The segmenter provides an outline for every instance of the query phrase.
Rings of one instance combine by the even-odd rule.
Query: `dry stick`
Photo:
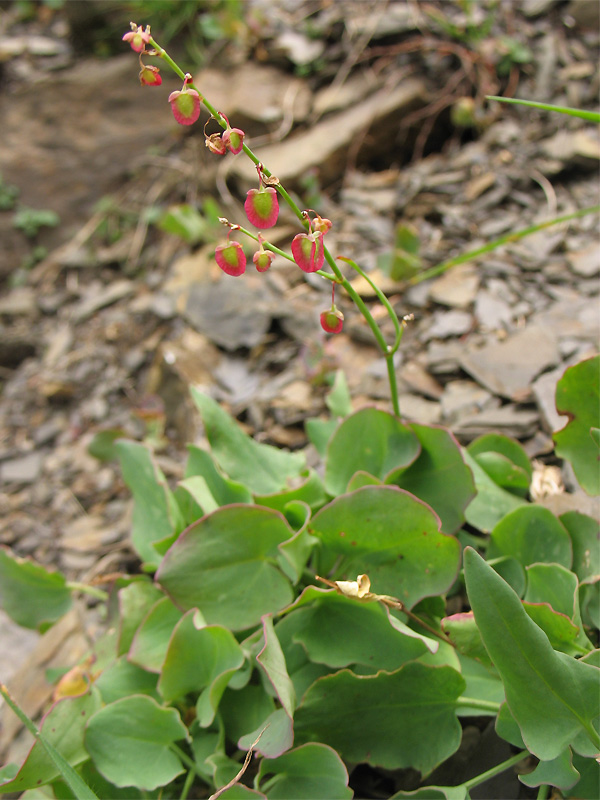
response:
[[[245,772],[250,762],[253,751],[253,749],[257,744],[265,731],[270,725],[266,725],[260,732],[255,741],[253,742],[248,751],[241,769],[231,781],[219,789],[213,794],[209,798],[208,800],[215,800],[228,789],[237,784]]]

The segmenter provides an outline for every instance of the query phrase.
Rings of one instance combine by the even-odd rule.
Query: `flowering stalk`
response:
[[[324,260],[332,271],[333,275],[318,269],[316,273],[342,286],[354,303],[371,329],[381,352],[386,360],[393,412],[400,417],[397,383],[393,360],[400,343],[404,325],[399,322],[397,315],[387,298],[354,262],[348,259],[343,259],[370,283],[379,299],[384,305],[394,325],[396,332],[395,342],[392,346],[388,345],[376,321],[363,300],[348,280],[344,276],[327,246],[323,245]],[[229,127],[229,122],[196,87],[166,51],[150,35],[148,43],[154,48],[155,52],[186,84],[187,88],[198,93],[204,105],[215,120],[226,132]],[[279,194],[298,219],[307,232],[311,233],[311,224],[307,214],[299,207],[281,184],[278,181],[275,187]],[[271,173],[243,140],[240,148],[266,178],[273,177]],[[264,247],[283,256],[289,260],[294,260],[284,252],[263,241]],[[258,237],[237,224],[234,229],[239,230],[257,241]]]

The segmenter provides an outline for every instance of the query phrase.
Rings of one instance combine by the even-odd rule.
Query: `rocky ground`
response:
[[[338,300],[346,316],[343,334],[327,338],[319,328],[318,315],[328,304],[328,283],[281,260],[267,274],[229,278],[214,263],[214,244],[225,237],[215,217],[244,222],[241,200],[256,182],[253,167],[241,156],[218,160],[203,147],[202,120],[189,131],[175,125],[165,98],[181,84],[166,74],[162,88],[139,87],[135,54],[119,42],[134,4],[108,2],[34,6],[26,19],[15,3],[0,6],[0,116],[2,123],[0,210],[0,543],[82,581],[136,566],[127,542],[131,501],[116,464],[93,458],[88,448],[105,429],[155,441],[160,465],[173,483],[181,476],[186,442],[202,441],[202,431],[188,401],[188,384],[199,384],[227,407],[260,440],[295,449],[306,445],[303,420],[323,413],[327,377],[343,368],[357,407],[371,402],[389,408],[385,371],[367,327],[345,297]],[[457,3],[247,1],[241,20],[220,20],[229,40],[207,37],[203,69],[194,70],[195,82],[215,105],[248,133],[249,144],[274,174],[334,224],[327,238],[332,253],[355,259],[376,278],[400,314],[415,314],[406,331],[397,365],[402,413],[410,420],[448,425],[464,443],[489,430],[514,435],[541,464],[553,464],[551,432],[562,424],[553,405],[554,385],[566,366],[595,351],[598,344],[598,214],[551,227],[417,284],[391,279],[384,269],[392,259],[399,225],[410,225],[418,236],[422,270],[522,228],[598,204],[599,130],[581,119],[485,102],[485,94],[503,94],[595,110],[599,91],[597,6],[595,2],[531,0],[517,4],[474,4],[468,18]],[[46,701],[47,689],[31,677],[41,666],[63,663],[67,641],[75,654],[86,647],[81,624],[72,616],[28,668],[32,713]],[[0,618],[0,675],[12,671],[35,642]],[[555,507],[599,512],[563,470],[567,492],[540,500]],[[15,217],[23,209],[52,210],[60,224],[24,234]],[[273,242],[288,247],[298,225],[282,211]],[[185,239],[161,229],[181,223],[181,204],[189,204]],[[186,27],[172,46],[186,65]],[[138,22],[150,22],[159,42],[162,34],[151,8]],[[91,22],[77,16],[81,4],[97,15]],[[365,281],[356,284],[379,314]],[[474,121],[472,128],[457,125],[460,111]],[[5,746],[15,731],[3,732]]]

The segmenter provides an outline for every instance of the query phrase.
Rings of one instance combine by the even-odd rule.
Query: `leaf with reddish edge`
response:
[[[241,243],[234,241],[227,244],[217,246],[215,253],[215,257],[218,265],[226,274],[233,276],[240,276],[245,272],[246,266],[246,258]]]
[[[179,124],[186,125],[190,125],[197,121],[200,115],[200,109],[201,99],[199,93],[192,89],[185,88],[180,91],[175,91],[170,94],[168,100],[171,106],[174,117]]]
[[[291,245],[292,254],[295,262],[302,270],[308,273],[317,271],[323,266],[324,260],[324,250],[323,233],[318,233],[308,234],[300,233],[295,236]]]
[[[279,210],[279,206],[277,192],[273,187],[262,187],[259,189],[249,189],[244,206],[247,217],[251,224],[260,229],[266,229],[274,226],[277,221]]]

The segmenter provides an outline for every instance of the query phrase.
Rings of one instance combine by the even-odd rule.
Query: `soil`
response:
[[[318,326],[319,313],[330,303],[328,282],[307,277],[281,258],[265,275],[224,276],[214,262],[214,246],[226,237],[217,216],[244,224],[243,199],[257,177],[242,155],[219,160],[204,147],[205,114],[189,130],[175,124],[166,100],[182,84],[164,68],[162,87],[139,86],[137,56],[121,41],[135,3],[0,4],[0,288],[0,543],[80,581],[137,567],[128,542],[130,498],[115,462],[95,459],[88,449],[106,429],[151,442],[170,482],[181,478],[187,442],[202,443],[202,429],[187,395],[191,382],[211,393],[259,440],[295,449],[307,446],[303,421],[326,413],[325,394],[335,370],[345,370],[356,408],[369,403],[390,409],[385,369],[368,329],[345,297],[335,298],[345,315],[344,333],[327,337]],[[397,366],[402,414],[409,420],[447,425],[463,443],[491,430],[517,437],[543,470],[561,466],[554,488],[536,499],[557,511],[573,507],[598,516],[598,508],[582,493],[570,471],[554,459],[551,432],[562,425],[553,403],[553,388],[565,367],[598,349],[598,213],[587,214],[504,246],[421,283],[386,274],[391,262],[399,267],[398,230],[406,225],[418,236],[421,271],[519,229],[598,204],[599,130],[586,120],[485,101],[485,95],[507,95],[596,111],[599,86],[597,3],[532,0],[518,4],[476,3],[467,15],[457,3],[247,1],[238,20],[232,12],[210,15],[203,3],[177,3],[181,26],[169,47],[213,103],[246,132],[249,144],[272,171],[334,225],[326,240],[333,253],[356,260],[379,281],[400,314],[411,315]],[[500,741],[483,725],[466,729],[464,745],[438,782],[464,780],[473,764],[497,763]],[[14,671],[38,643],[0,616],[0,675]],[[360,796],[381,797],[391,788],[412,788],[416,776],[388,777],[362,767],[353,778]],[[34,649],[20,678],[37,687],[29,708],[40,711],[49,691],[33,677],[56,656]],[[73,622],[55,633],[54,651],[69,641],[75,659],[97,621]],[[24,231],[17,224],[33,210],[55,212],[59,224]],[[474,797],[530,796],[514,776]],[[18,732],[5,721],[0,733],[0,751],[19,761]],[[299,226],[282,210],[273,243],[286,248]],[[143,17],[159,40],[167,24],[156,3]],[[364,280],[356,281],[390,338],[393,333]],[[201,17],[202,46],[191,47],[190,26]],[[184,218],[185,237],[172,233]]]

